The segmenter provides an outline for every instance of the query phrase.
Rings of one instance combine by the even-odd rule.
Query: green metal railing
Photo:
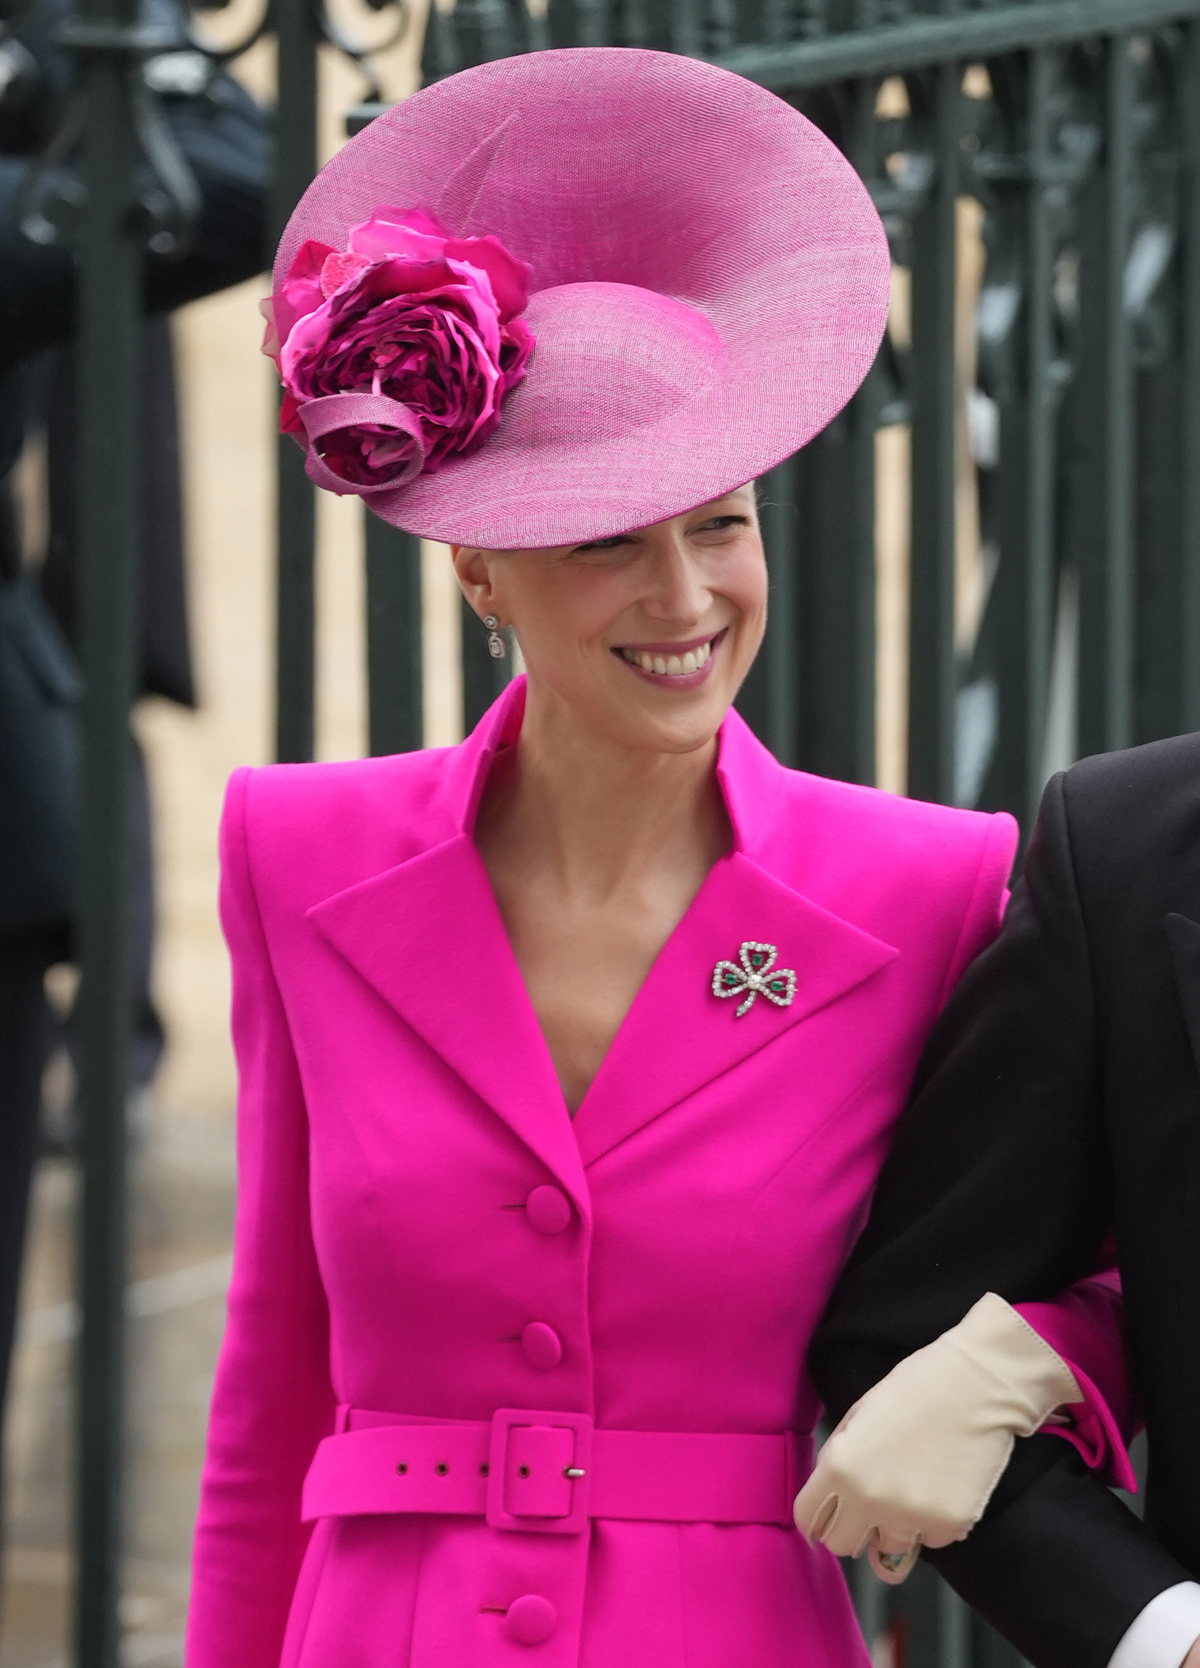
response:
[[[768,639],[739,705],[782,761],[863,783],[877,780],[877,496],[880,430],[901,426],[910,432],[907,791],[922,797],[1014,810],[1027,828],[1045,775],[1052,690],[1075,700],[1080,754],[1200,727],[1200,0],[929,0],[554,0],[536,17],[522,0],[459,0],[454,12],[431,11],[422,56],[426,80],[487,59],[553,45],[643,45],[708,57],[774,90],[813,117],[849,155],[879,204],[910,299],[860,394],[823,435],[766,479],[763,516],[773,595]],[[134,338],[139,231],[127,214],[134,147],[133,68],[153,43],[136,25],[136,0],[81,0],[76,45],[88,96],[86,229],[83,244],[85,715],[83,947],[84,1208],[82,1212],[78,1661],[87,1668],[116,1668],[119,1543],[126,959],[123,938],[124,723],[133,681]],[[423,742],[420,544],[366,515],[369,743],[372,753],[417,747]],[[315,504],[297,449],[279,444],[277,756],[290,761],[313,755]],[[989,1668],[1014,1659],[924,1568],[896,1593],[853,1572],[865,1630],[912,1668]],[[277,34],[281,147],[271,218],[278,232],[316,167],[317,47],[328,38],[360,60],[316,0],[272,0],[256,30]],[[972,386],[965,386],[961,207],[979,203],[985,263],[975,314]],[[494,696],[498,673],[474,617],[464,615],[462,687],[468,725]],[[962,630],[962,495],[978,500],[979,550],[966,552],[989,583],[978,629]],[[375,86],[356,123],[379,107]]]
[[[774,613],[768,643],[740,705],[784,761],[851,779],[875,781],[875,433],[899,421],[912,431],[907,790],[917,796],[1014,810],[1027,825],[1043,784],[1055,624],[1063,574],[1079,582],[1077,752],[1086,754],[1200,726],[1200,483],[1184,461],[1200,456],[1200,113],[1196,7],[1181,0],[1069,0],[915,9],[897,0],[840,4],[552,4],[535,20],[519,0],[462,0],[451,15],[432,12],[423,54],[426,80],[505,52],[600,41],[701,52],[786,96],[830,131],[872,187],[911,285],[911,342],[891,342],[850,411],[766,483]],[[963,488],[963,403],[955,346],[958,293],[958,203],[966,196],[982,203],[988,260],[979,309],[980,384],[971,394],[998,433],[997,454],[980,473],[984,559],[996,572],[974,654],[956,647],[957,500]],[[372,709],[413,712],[391,690],[412,673],[392,645],[370,668]],[[478,670],[483,641],[472,631],[464,641],[466,687],[491,687]],[[964,689],[983,696],[991,734],[971,739]],[[906,115],[877,115],[883,85],[902,85]],[[380,747],[412,744],[416,732],[379,726]],[[977,792],[963,796],[963,751],[975,750]],[[391,568],[416,565],[415,546],[396,537]],[[983,67],[970,93],[963,71]]]

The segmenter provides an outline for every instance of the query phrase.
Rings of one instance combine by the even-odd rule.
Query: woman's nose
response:
[[[647,613],[654,617],[691,624],[699,621],[709,606],[710,595],[699,565],[680,539],[672,539],[655,553],[652,584],[643,605]]]

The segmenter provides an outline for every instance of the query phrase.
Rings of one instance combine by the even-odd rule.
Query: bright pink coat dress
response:
[[[194,1561],[188,1668],[742,1668],[867,1668],[839,1566],[784,1524],[820,1405],[804,1370],[807,1343],[860,1225],[925,1036],[961,971],[997,931],[1016,835],[1011,820],[927,805],[782,769],[732,713],[721,731],[718,773],[735,836],[651,970],[574,1121],[570,1119],[470,830],[491,757],[518,734],[524,695],[518,680],[459,748],[352,763],[239,771],[231,781],[222,831],[222,917],[234,964],[233,1029],[241,1080],[235,1269],[213,1404]],[[793,1432],[763,1522],[640,1521],[602,1514],[604,1437],[619,1432],[742,1434],[772,1453]],[[546,1440],[570,1444],[595,1421],[595,1513],[554,1534],[482,1516],[481,1448],[496,1409],[540,1410],[535,1425],[578,1419]],[[749,939],[771,944],[796,981],[790,1006],[759,997],[744,1015],[712,993],[713,969]],[[414,1423],[442,1422],[457,1470],[442,1481],[480,1499],[458,1514],[385,1509],[393,1491],[436,1488],[429,1435],[406,1476],[395,1462]],[[1114,1367],[1115,1343],[1076,1296],[1069,1321],[1095,1375]],[[683,1449],[678,1488],[719,1486]],[[639,1468],[628,1455],[609,1510],[637,1493]],[[647,1437],[647,1474],[679,1447]],[[516,1491],[514,1451],[491,1449]],[[1054,1343],[1054,1308],[1037,1323]]]

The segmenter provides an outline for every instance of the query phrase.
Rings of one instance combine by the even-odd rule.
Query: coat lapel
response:
[[[458,834],[405,862],[324,900],[307,912],[309,921],[376,991],[511,1128],[571,1193],[582,1215],[590,1215],[587,1185],[557,1076],[510,945],[487,874],[470,832],[493,755],[518,735],[524,704],[524,681],[515,679],[465,742],[447,753],[440,800]]]
[[[732,711],[723,725],[718,773],[734,833],[733,851],[716,864],[652,967],[571,1126],[551,1059],[470,831],[493,754],[520,734],[525,681],[517,679],[463,745],[450,751],[442,778],[441,804],[458,833],[405,862],[328,898],[307,912],[314,926],[360,975],[515,1132],[570,1192],[583,1215],[591,1214],[583,1165],[882,969],[898,952],[796,892],[769,871],[770,816],[785,773]],[[776,946],[776,968],[795,972],[793,1000],[783,1008],[760,995],[740,1019],[737,1000],[713,996],[713,973],[718,960],[737,962],[745,940]]]
[[[659,955],[615,1039],[575,1119],[575,1131],[585,1165],[686,1097],[866,980],[894,959],[898,951],[817,906],[782,883],[739,850],[732,853],[713,868],[684,918]],[[737,1017],[738,998],[716,998],[711,987],[718,960],[737,962],[743,941],[759,941],[777,948],[776,968],[793,970],[796,982],[791,1004],[781,1008],[759,994],[743,1017]]]
[[[1200,924],[1179,913],[1168,913],[1165,923],[1177,988],[1183,1010],[1198,1074],[1200,1071]]]
[[[684,1098],[877,973],[899,954],[895,949],[820,907],[772,874],[776,807],[786,773],[733,709],[722,725],[717,773],[733,832],[733,851],[714,866],[680,924],[658,956],[575,1118],[575,1133],[586,1165]],[[793,970],[796,978],[793,1000],[782,1009],[760,996],[740,1019],[737,999],[713,996],[713,975],[718,960],[738,963],[740,945],[748,940],[770,944],[778,950],[775,968]]]
[[[571,1192],[583,1214],[587,1213],[587,1192],[577,1147],[550,1055],[516,964],[483,863],[469,835],[464,834],[310,908],[307,916],[339,953],[512,1129]]]

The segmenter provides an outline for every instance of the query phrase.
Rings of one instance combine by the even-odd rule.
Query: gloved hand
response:
[[[951,1329],[901,1362],[850,1409],[820,1452],[814,1472],[796,1498],[793,1517],[800,1532],[840,1556],[858,1557],[868,1547],[875,1571],[886,1581],[901,1582],[913,1567],[921,1545],[941,1547],[964,1538],[979,1519],[1011,1456],[1015,1436],[1031,1436],[1060,1405],[1082,1399],[1069,1367],[1001,1297],[989,1292]]]

